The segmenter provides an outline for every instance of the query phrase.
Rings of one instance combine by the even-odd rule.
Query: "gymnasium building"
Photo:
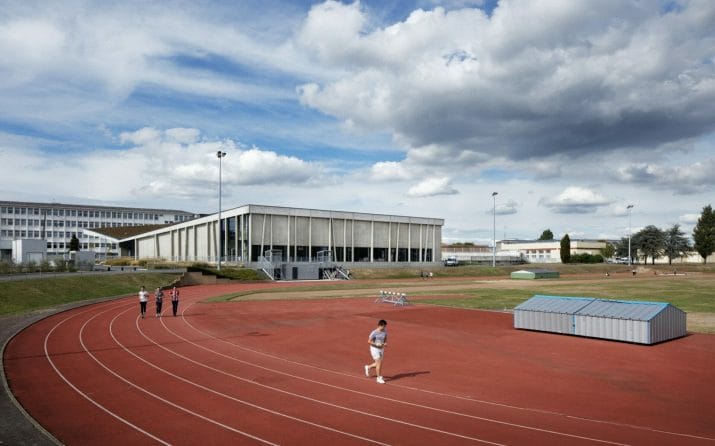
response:
[[[431,264],[441,261],[440,245],[444,219],[255,205],[250,204],[215,214],[116,239],[122,255],[142,259],[161,259],[180,262],[197,262],[218,263],[219,255],[222,263],[261,267],[269,262],[272,270],[281,269],[281,275],[295,276],[303,273],[292,269],[307,263],[338,263],[344,266],[359,265]],[[94,230],[97,236],[108,236],[103,230]]]

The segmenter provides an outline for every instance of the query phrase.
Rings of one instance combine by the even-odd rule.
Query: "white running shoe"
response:
[[[368,377],[370,376],[370,372],[369,371],[370,369],[368,365],[366,365],[364,366],[365,376]]]
[[[382,376],[378,376],[376,379],[376,382],[380,384],[385,384],[385,382]]]

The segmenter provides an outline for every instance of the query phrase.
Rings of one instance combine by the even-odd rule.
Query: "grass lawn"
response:
[[[527,284],[520,283],[520,287],[490,288],[487,284],[479,288],[448,290],[441,294],[454,294],[455,299],[422,299],[426,292],[413,292],[413,299],[422,302],[463,307],[500,310],[512,308],[535,294],[542,294],[564,296],[589,297],[623,300],[633,300],[659,302],[668,302],[687,312],[715,312],[715,276],[711,275],[689,277],[678,277],[671,279],[646,280],[638,279],[587,281],[565,279],[542,281],[531,281]]]
[[[618,269],[608,277],[599,270],[610,265],[580,267],[567,265],[561,267],[562,277],[558,279],[536,280],[510,280],[506,269],[477,268],[443,268],[449,272],[458,271],[454,276],[435,275],[436,280],[419,280],[412,272],[376,269],[365,274],[370,280],[318,282],[310,285],[302,284],[289,288],[280,288],[245,291],[214,297],[208,301],[277,300],[321,299],[360,297],[375,297],[380,289],[407,293],[410,300],[416,304],[444,305],[462,308],[497,310],[510,310],[535,294],[605,298],[612,299],[668,302],[689,313],[689,323],[697,321],[698,331],[715,333],[715,276],[711,268],[698,268],[684,275],[662,275],[673,270],[660,270],[658,276],[651,271],[639,273],[637,277]],[[148,273],[104,276],[73,276],[0,283],[0,315],[20,313],[74,301],[135,293],[142,284],[150,289],[171,283],[177,276],[171,274]],[[470,271],[477,274],[471,277],[465,274]]]
[[[86,300],[103,297],[125,295],[138,292],[139,286],[144,285],[149,290],[162,286],[168,285],[179,276],[172,274],[150,273],[139,273],[137,274],[91,275],[54,277],[17,281],[6,281],[0,282],[0,315],[17,314],[70,302]]]

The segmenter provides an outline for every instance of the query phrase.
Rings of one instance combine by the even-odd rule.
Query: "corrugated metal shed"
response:
[[[559,278],[560,276],[559,272],[550,270],[540,269],[531,269],[527,270],[521,270],[512,272],[509,276],[513,279],[530,279],[553,278]]]
[[[553,332],[647,344],[652,344],[686,335],[686,313],[668,303],[652,302],[609,300],[590,298],[551,296],[537,295],[517,306],[514,311],[514,328]]]
[[[575,313],[582,308],[593,302],[594,298],[564,297],[535,295],[530,299],[517,306],[514,311],[514,323],[516,328],[544,331],[568,334],[573,334],[574,330],[573,326]]]

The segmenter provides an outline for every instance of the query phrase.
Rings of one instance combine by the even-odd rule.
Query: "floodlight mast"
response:
[[[218,213],[217,232],[218,234],[217,239],[218,243],[217,256],[218,257],[217,264],[217,270],[221,271],[221,260],[223,248],[222,237],[223,235],[221,229],[221,214],[222,202],[221,204],[222,196],[222,166],[221,159],[227,155],[227,153],[220,150],[216,154],[219,160],[219,197]]]
[[[493,201],[493,250],[492,248],[493,254],[492,265],[494,268],[496,263],[495,260],[496,246],[495,225],[495,198],[497,194],[498,196],[498,192],[494,192],[492,193]]]
[[[631,266],[631,217],[632,209],[635,205],[629,204],[627,208],[629,215],[629,221],[628,242],[628,265]]]

